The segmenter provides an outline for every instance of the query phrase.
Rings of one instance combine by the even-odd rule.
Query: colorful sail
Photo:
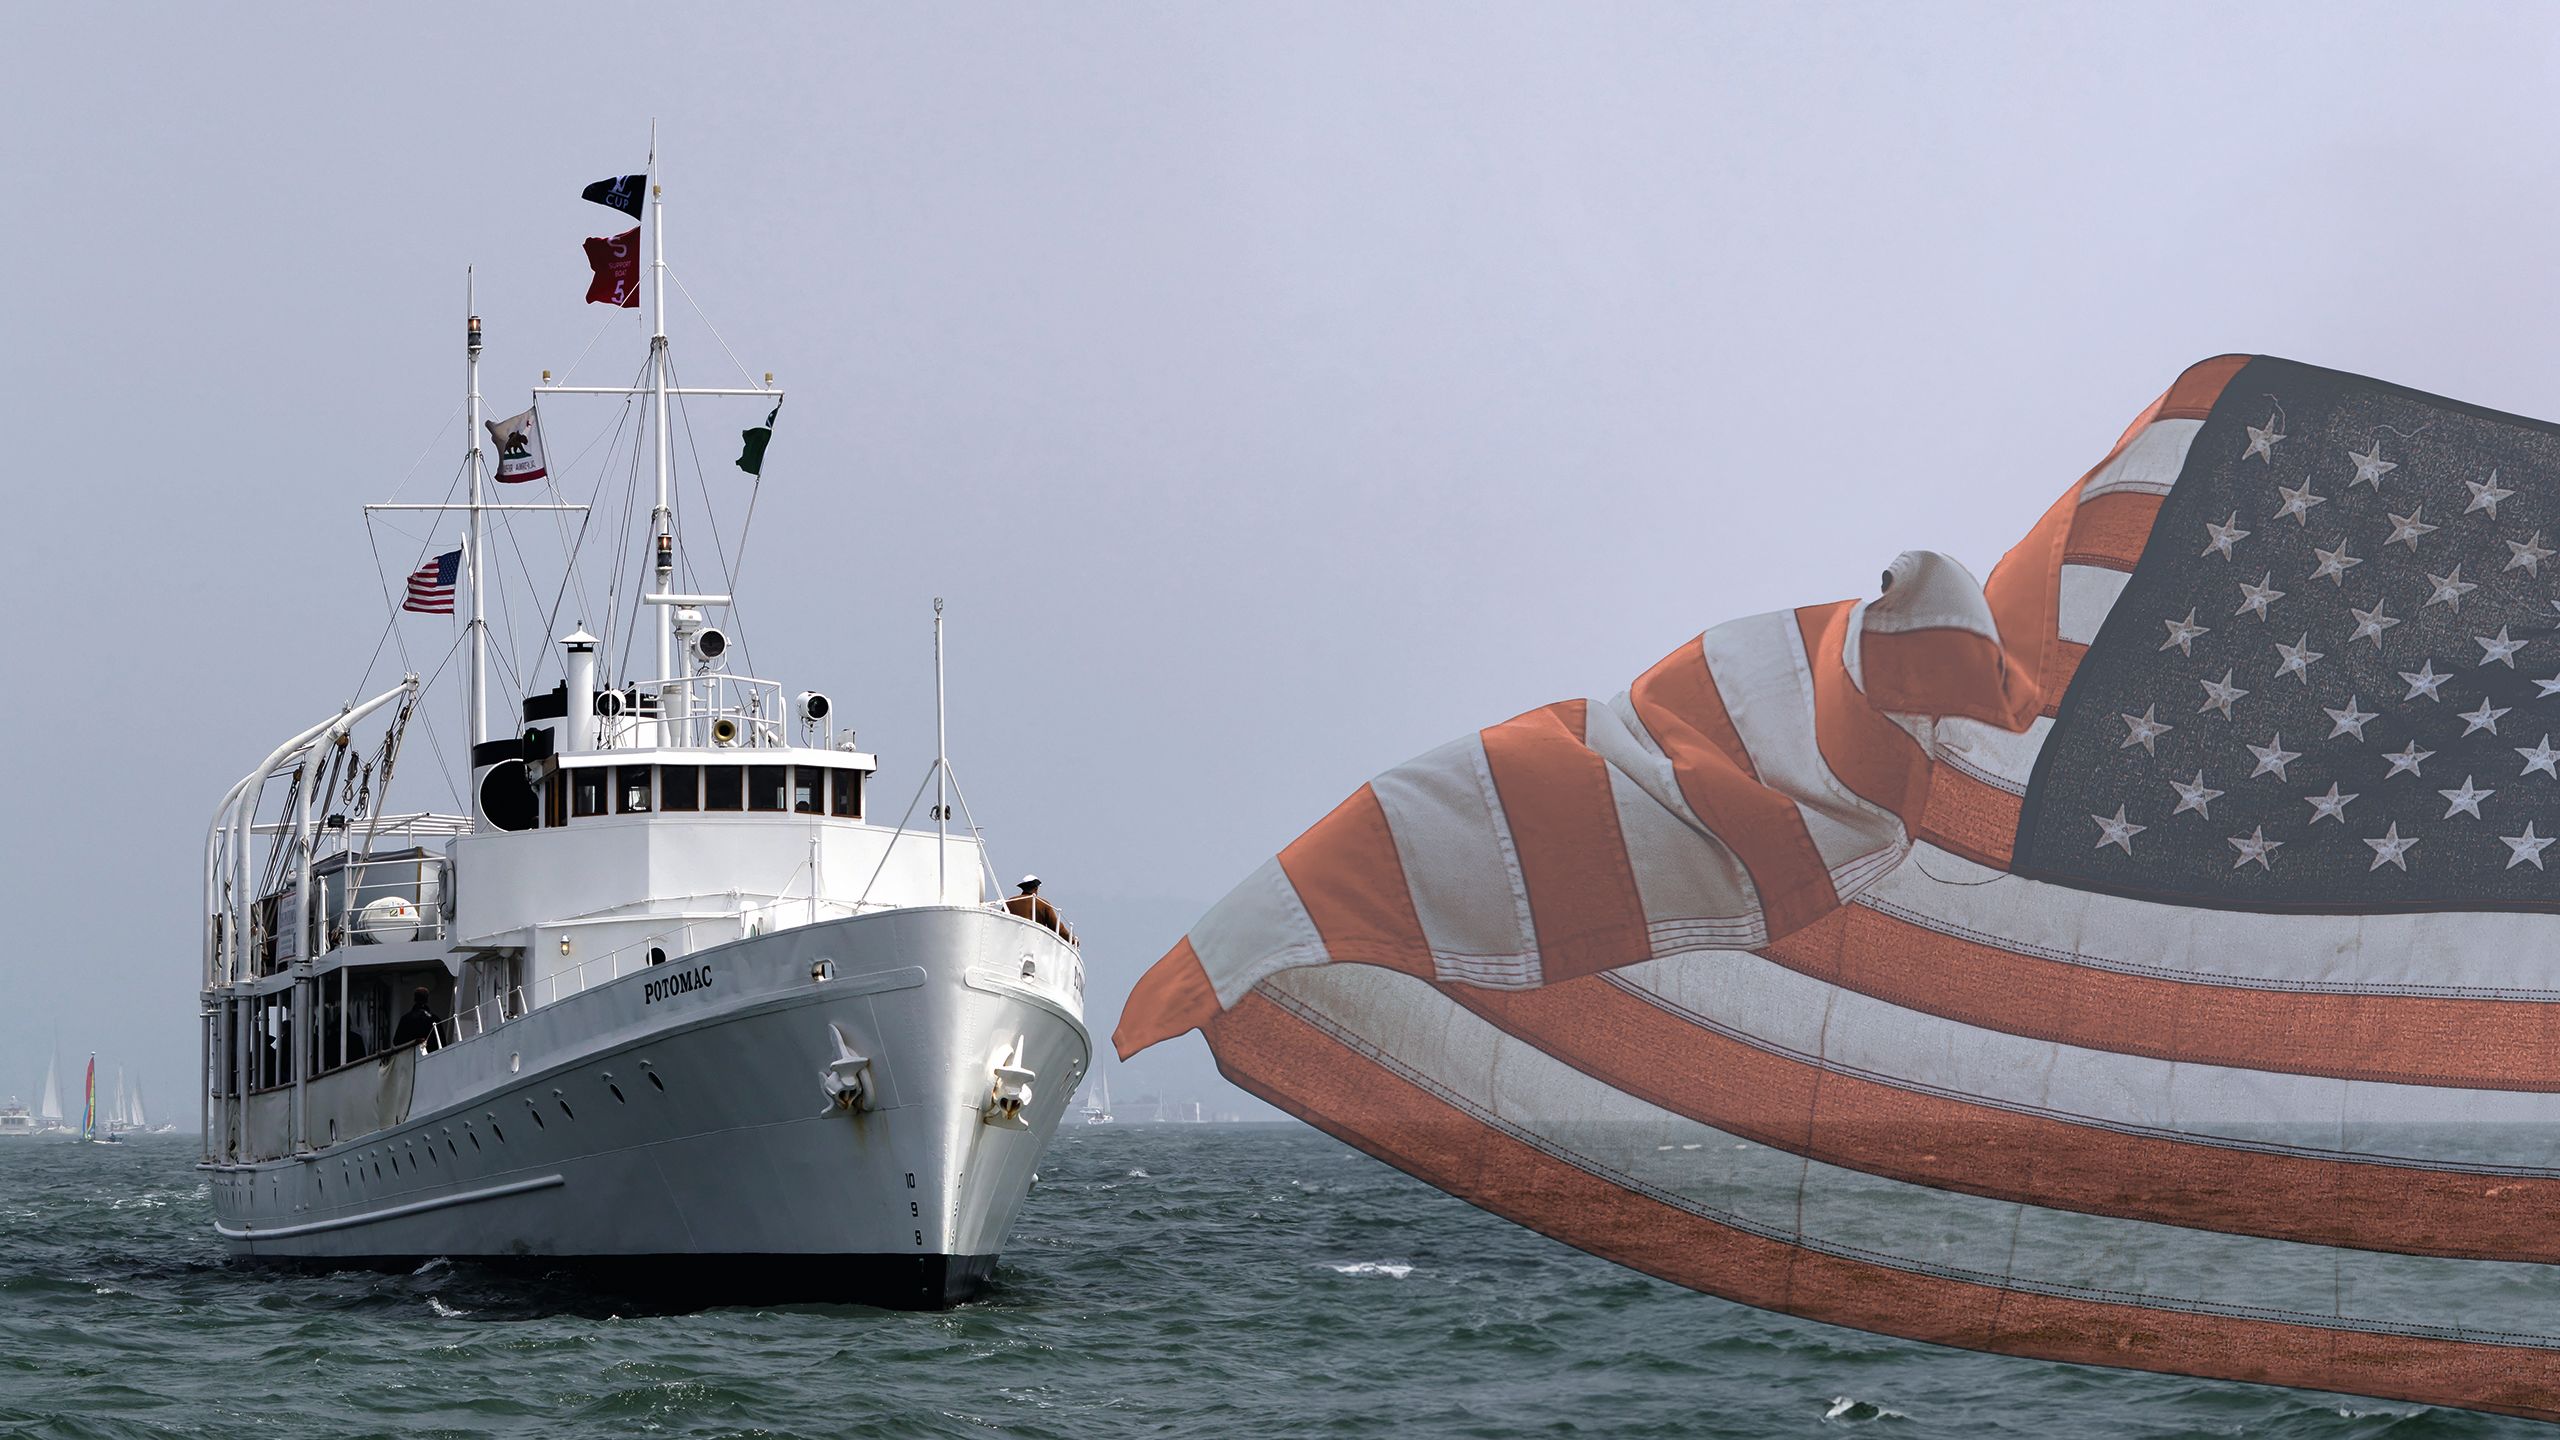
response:
[[[1975,1350],[2361,1393],[2560,1420],[2560,984],[2545,959],[2560,938],[2560,898],[2542,852],[2560,832],[2560,564],[2560,428],[2281,360],[2229,356],[2191,368],[1980,584],[1943,555],[1897,558],[1878,596],[1733,621],[1683,645],[1612,701],[1549,705],[1386,772],[1249,877],[1144,978],[1115,1036],[1122,1056],[1197,1026],[1230,1077],[1285,1109],[1480,1206],[1634,1268],[1758,1307]]]
[[[83,1139],[93,1138],[98,1132],[96,1077],[96,1064],[94,1054],[89,1057],[85,1086],[85,1096],[81,1135]]]

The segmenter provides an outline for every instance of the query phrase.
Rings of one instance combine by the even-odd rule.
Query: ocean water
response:
[[[2546,1427],[2458,1411],[1963,1354],[1791,1320],[1713,1300],[1591,1258],[1484,1214],[1304,1127],[1074,1127],[1056,1140],[991,1294],[938,1315],[816,1305],[653,1313],[643,1297],[601,1295],[558,1277],[523,1279],[438,1260],[408,1274],[244,1272],[223,1263],[187,1137],[146,1138],[119,1149],[46,1140],[0,1141],[0,1436],[306,1436],[1279,1437],[2241,1436],[2312,1437],[2548,1436]]]

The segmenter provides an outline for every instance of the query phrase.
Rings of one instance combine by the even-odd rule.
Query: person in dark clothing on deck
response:
[[[421,986],[415,990],[411,1009],[402,1016],[395,1030],[392,1043],[394,1049],[423,1042],[429,1051],[440,1049],[442,1042],[436,1028],[440,1021],[433,1013],[430,1005],[431,993],[429,987]]]

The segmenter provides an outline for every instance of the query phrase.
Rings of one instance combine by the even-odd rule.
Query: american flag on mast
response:
[[[1877,596],[1727,622],[1684,644],[1609,702],[1560,702],[1481,731],[1379,775],[1242,883],[1140,981],[1114,1039],[1122,1057],[1197,1027],[1237,1083],[1352,1144],[1482,1207],[1617,1262],[1744,1304],[1972,1350],[2357,1393],[2560,1420],[2560,873],[2560,548],[2560,428],[2271,357],[2222,357],[2192,367],[1979,583],[1948,557],[1916,551],[1894,561]]]
[[[406,597],[401,607],[404,611],[448,615],[454,613],[454,596],[461,565],[462,551],[458,549],[430,558],[408,577]]]

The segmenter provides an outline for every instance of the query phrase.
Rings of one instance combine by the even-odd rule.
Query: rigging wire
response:
[[[721,592],[734,597],[727,613],[730,624],[736,630],[741,660],[749,674],[755,673],[752,651],[745,633],[741,608],[735,602],[738,574],[730,566],[718,525],[707,474],[702,465],[688,406],[678,405],[678,414],[682,417],[687,446],[693,460],[697,491],[701,492],[706,522],[712,536],[716,558],[720,561],[722,580]],[[674,369],[670,362],[670,379]]]
[[[680,292],[694,312],[751,386],[757,386],[757,378],[743,363],[692,295],[680,276],[670,266],[665,271],[676,283]]]

